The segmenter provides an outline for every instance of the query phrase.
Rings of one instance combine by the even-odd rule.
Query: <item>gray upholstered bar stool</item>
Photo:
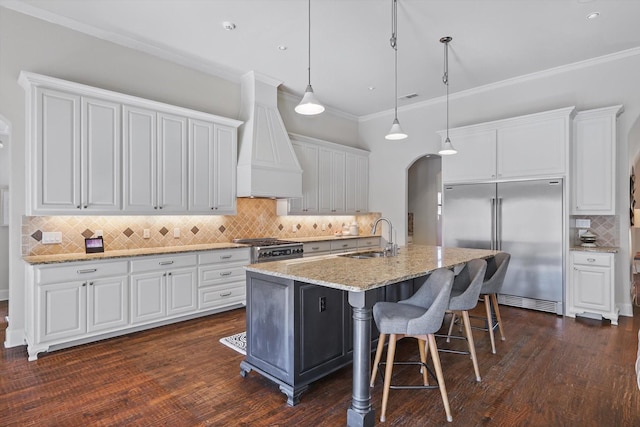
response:
[[[492,349],[492,354],[496,353],[494,330],[497,325],[501,336],[501,340],[505,340],[497,298],[497,294],[501,291],[510,259],[510,253],[501,252],[488,260],[484,283],[481,288],[480,295],[483,296],[486,310],[487,322],[487,327],[490,337]],[[494,325],[491,306],[493,302],[493,308],[497,321]]]
[[[434,334],[442,325],[445,311],[448,307],[454,276],[453,272],[447,269],[442,268],[433,272],[419,290],[411,297],[405,300],[397,302],[377,302],[373,308],[373,316],[380,333],[379,340],[374,362],[370,384],[373,387],[387,335],[389,336],[382,403],[382,408],[380,420],[385,421],[387,405],[395,355],[396,341],[406,337],[412,337],[418,339],[424,386],[412,387],[413,388],[423,388],[429,386],[426,362],[426,348],[429,348],[435,369],[438,384],[448,421],[452,421],[451,413],[441,366]]]
[[[453,312],[447,340],[449,342],[451,338],[466,339],[468,343],[469,352],[440,348],[439,351],[463,354],[470,354],[472,361],[477,382],[481,381],[469,315],[468,311],[471,310],[477,306],[487,267],[487,262],[482,259],[475,259],[468,262],[456,277],[455,277],[449,302],[448,310]],[[462,315],[465,333],[465,337],[452,335],[452,331],[456,314]]]

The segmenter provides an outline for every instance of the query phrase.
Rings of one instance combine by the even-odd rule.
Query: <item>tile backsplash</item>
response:
[[[580,219],[587,219],[591,221],[591,225],[588,229],[597,236],[596,243],[597,246],[619,247],[619,227],[617,219],[617,216],[591,216],[581,215],[579,216],[571,216],[571,220]],[[582,243],[578,236],[578,229],[573,226],[570,230],[570,238],[572,244],[578,246]]]
[[[276,201],[271,199],[256,199],[238,198],[237,203],[237,214],[232,216],[197,216],[187,215],[165,216],[51,216],[23,217],[22,232],[22,256],[85,252],[84,239],[101,230],[106,250],[136,249],[150,247],[161,247],[230,242],[235,238],[275,237],[280,238],[328,236],[354,221],[358,223],[362,234],[366,234],[380,214],[376,213],[353,216],[276,216]],[[42,244],[42,232],[62,232],[62,244]],[[179,229],[180,238],[174,238],[174,229]],[[144,229],[149,230],[149,238],[143,238]]]

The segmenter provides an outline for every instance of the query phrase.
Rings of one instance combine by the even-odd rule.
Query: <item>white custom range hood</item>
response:
[[[277,88],[282,82],[251,71],[242,77],[240,118],[244,123],[239,129],[239,143],[237,173],[237,197],[302,198],[302,170],[298,161],[281,117],[277,108]]]

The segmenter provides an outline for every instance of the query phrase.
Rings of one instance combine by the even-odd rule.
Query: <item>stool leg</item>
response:
[[[481,376],[480,376],[478,363],[475,349],[475,345],[473,337],[472,332],[469,315],[468,311],[464,310],[466,311],[462,311],[462,316],[469,347],[469,351],[471,356],[477,383],[481,381]]]
[[[445,384],[442,369],[435,339],[435,336],[432,334],[428,334],[428,339],[431,355],[433,360],[440,391],[445,409],[446,416],[448,422],[452,422],[452,418]]]
[[[383,422],[385,421],[387,403],[390,389],[394,358],[396,346],[396,334],[389,334],[389,342],[387,350],[387,362],[385,372],[381,414],[380,421]]]
[[[427,386],[429,385],[428,376],[428,372],[426,368],[427,359],[426,356],[425,341],[419,338],[418,339],[418,345],[419,347],[420,357],[422,364],[421,371],[423,375],[423,383],[426,387]]]
[[[492,349],[492,353],[496,355],[495,341],[493,329],[493,320],[491,312],[490,295],[485,295],[484,299],[486,311],[488,325],[488,329],[490,337]]]
[[[371,375],[370,387],[374,387],[374,385],[377,374],[379,363],[380,362],[386,338],[386,335],[381,333],[379,336],[379,341],[378,343]]]
[[[456,317],[456,312],[452,312],[451,322],[450,325],[447,338],[445,342],[450,343],[451,341],[450,337],[452,334],[453,329]]]
[[[499,307],[496,294],[492,294],[491,296],[493,301],[495,313],[496,313],[496,317],[501,337],[501,341],[506,339],[503,331],[502,325],[502,322],[500,314]]]

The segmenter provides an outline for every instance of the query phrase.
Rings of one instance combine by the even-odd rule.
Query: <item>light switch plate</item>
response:
[[[43,232],[42,234],[42,238],[41,243],[44,244],[58,244],[62,243],[62,233],[60,232]]]
[[[174,228],[173,234],[174,238],[179,238],[180,236],[180,228]]]
[[[581,228],[579,229],[586,228],[590,228],[591,219],[577,219],[575,220],[576,224],[576,228]]]
[[[150,230],[148,229],[144,229],[143,232],[143,238],[147,239],[150,238]]]

